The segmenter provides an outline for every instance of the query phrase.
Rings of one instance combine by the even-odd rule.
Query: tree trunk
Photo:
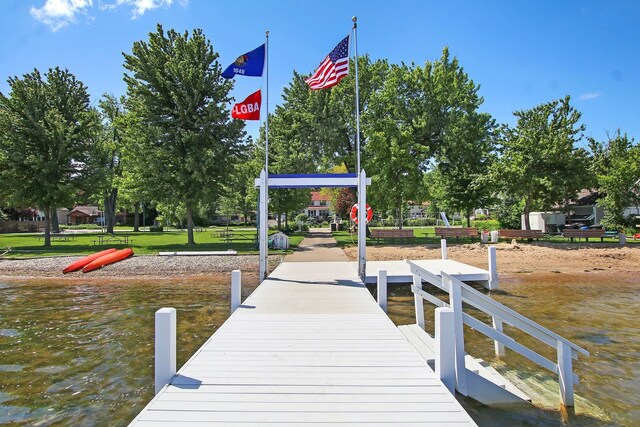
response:
[[[281,230],[281,218],[282,214],[279,212],[278,211],[277,218],[277,227],[280,232]]]
[[[528,199],[525,199],[524,212],[523,210],[525,226],[525,230],[529,230],[531,229],[530,224],[530,220],[529,215],[531,207]]]
[[[401,230],[403,229],[402,204],[401,202],[399,209],[398,207],[398,214],[397,219],[398,229]],[[365,219],[366,217],[366,212],[365,214]],[[365,207],[366,209],[366,206]]]
[[[285,229],[288,230],[289,228],[288,220],[289,218],[289,213],[285,213]]]
[[[105,211],[104,214],[106,228],[106,232],[113,234],[114,232],[116,205],[118,190],[117,188],[112,188],[107,194],[104,200]]]
[[[466,214],[467,227],[471,227],[471,211],[467,211]]]
[[[192,207],[189,203],[187,206],[187,225],[188,241],[188,245],[195,245],[194,237],[193,222],[193,209]]]
[[[51,210],[52,229],[53,233],[60,233],[59,223],[58,220],[56,210],[57,209],[53,208]]]
[[[135,232],[139,232],[140,218],[139,207],[139,203],[135,203],[134,206],[134,227],[133,231]]]
[[[51,209],[50,207],[46,207],[42,210],[44,210],[45,216],[45,221],[44,242],[44,246],[46,247],[50,247],[51,245]]]

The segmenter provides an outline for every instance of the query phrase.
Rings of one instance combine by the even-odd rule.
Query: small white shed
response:
[[[565,216],[563,213],[553,212],[530,212],[529,216],[530,224],[532,230],[540,230],[544,233],[554,233],[558,231],[558,227],[565,224]],[[525,229],[524,216],[522,214],[522,229]]]
[[[272,247],[275,249],[285,249],[285,250],[289,248],[289,237],[285,234],[281,232],[279,232],[269,236],[269,240],[273,242]]]

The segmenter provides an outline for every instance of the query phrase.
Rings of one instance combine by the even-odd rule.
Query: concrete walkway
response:
[[[320,262],[349,261],[342,249],[337,247],[337,243],[331,234],[330,229],[311,229],[307,237],[302,240],[295,252],[285,257],[284,262]]]

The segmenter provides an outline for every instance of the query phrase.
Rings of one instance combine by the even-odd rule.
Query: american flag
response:
[[[328,88],[337,85],[342,78],[348,74],[349,56],[349,36],[347,36],[335,47],[323,61],[316,70],[313,75],[305,80],[311,90],[316,90]]]

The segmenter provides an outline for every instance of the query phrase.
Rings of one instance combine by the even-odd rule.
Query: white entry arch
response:
[[[255,179],[255,184],[259,189],[259,216],[258,220],[260,261],[260,282],[267,277],[268,267],[268,188],[304,188],[337,187],[358,188],[358,206],[366,206],[366,187],[371,184],[371,179],[366,177],[366,173],[363,169],[359,175],[355,174],[280,174],[267,176],[263,168],[259,178]],[[366,227],[358,227],[358,275],[364,281],[366,269]],[[358,209],[358,224],[366,224],[366,209]]]

